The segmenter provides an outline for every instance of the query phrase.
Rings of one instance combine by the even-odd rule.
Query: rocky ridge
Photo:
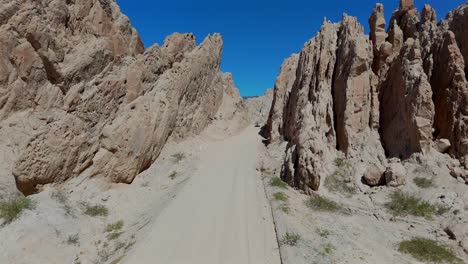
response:
[[[345,157],[358,164],[354,173],[347,181],[351,186],[363,180],[371,186],[386,184],[393,186],[404,184],[404,179],[386,179],[385,167],[391,168],[413,156],[418,156],[424,159],[443,153],[450,155],[456,165],[449,165],[453,175],[468,183],[466,168],[468,146],[467,107],[468,84],[466,80],[466,36],[468,12],[468,5],[464,4],[448,14],[446,19],[437,24],[436,11],[427,4],[419,14],[411,0],[401,0],[399,8],[393,13],[387,32],[383,4],[377,4],[369,20],[371,32],[369,36],[365,35],[363,28],[356,19],[345,14],[340,23],[324,22],[319,33],[306,44],[299,55],[294,55],[283,64],[275,86],[273,103],[264,133],[268,143],[286,140],[288,144],[281,176],[286,182],[309,193],[318,191],[324,179],[333,172],[333,161]]]
[[[14,184],[22,192],[28,195],[36,192],[45,184],[63,182],[86,172],[89,176],[105,178],[112,182],[131,183],[137,175],[149,167],[156,160],[169,137],[178,140],[198,134],[214,119],[223,101],[239,95],[226,90],[236,89],[228,77],[219,70],[223,43],[220,34],[209,35],[198,47],[192,34],[175,34],[167,38],[162,46],[156,45],[145,49],[136,31],[113,0],[60,1],[56,0],[33,1],[29,0],[16,0],[0,2],[0,120],[3,158],[1,162],[1,190],[14,190]]]

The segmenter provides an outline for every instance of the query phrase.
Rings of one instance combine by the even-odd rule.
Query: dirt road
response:
[[[126,260],[126,264],[279,264],[280,260],[276,238],[269,205],[265,196],[259,173],[256,169],[260,140],[257,129],[252,127],[247,129],[239,135],[223,141],[211,143],[202,150],[199,166],[190,181],[157,219],[146,238],[139,242]]]

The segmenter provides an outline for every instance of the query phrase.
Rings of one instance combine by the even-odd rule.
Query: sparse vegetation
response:
[[[441,244],[436,241],[428,239],[422,238],[414,238],[410,240],[402,241],[399,245],[399,251],[403,253],[408,254],[412,256],[416,259],[422,262],[439,263],[463,263],[455,254],[451,249],[446,246]]]
[[[0,202],[0,218],[3,219],[7,223],[11,222],[15,220],[20,217],[20,216],[24,210],[31,210],[35,208],[35,204],[31,199],[26,197],[22,197],[22,198],[13,199],[8,201]]]
[[[119,231],[123,228],[124,224],[125,223],[121,220],[114,223],[110,224],[109,224],[106,226],[105,231],[109,233],[110,232]]]
[[[335,158],[335,162],[334,160],[336,166],[341,169],[346,167],[350,167],[350,165],[347,161],[346,159],[339,157]]]
[[[296,246],[301,239],[301,237],[299,234],[287,232],[286,233],[283,237],[281,241],[282,246],[283,245]]]
[[[415,196],[410,194],[404,193],[400,191],[396,191],[390,195],[390,201],[385,206],[396,216],[404,216],[411,215],[415,216],[424,217],[427,219],[431,219],[434,214],[441,215],[447,212],[450,208],[440,205],[434,205]]]
[[[67,240],[67,244],[72,245],[78,245],[79,243],[79,234],[75,234],[68,236]]]
[[[330,231],[323,229],[317,229],[317,233],[320,237],[325,238],[329,238],[327,237],[331,234]]]
[[[174,171],[168,176],[171,180],[175,180],[175,178],[176,178],[178,173],[175,171]]]
[[[262,178],[269,177],[270,177],[274,174],[272,172],[269,168],[265,168],[263,164],[260,168],[260,170],[262,174]]]
[[[274,199],[278,201],[286,202],[288,200],[288,196],[285,193],[281,192],[276,192],[274,195]]]
[[[335,160],[335,164],[337,168],[333,174],[325,178],[324,183],[325,187],[329,190],[333,192],[339,193],[341,194],[352,195],[356,193],[356,188],[349,183],[346,182],[346,177],[349,176],[350,169],[352,168],[351,164],[346,160],[342,158],[337,157]]]
[[[108,233],[107,236],[108,240],[114,240],[120,237],[123,233],[121,230],[123,228],[124,224],[125,223],[121,220],[111,224],[106,225],[105,232]]]
[[[104,217],[108,215],[108,209],[103,205],[95,204],[97,205],[90,205],[85,203],[84,206],[84,214],[94,217],[102,216]]]
[[[306,202],[306,205],[310,208],[315,210],[327,212],[337,212],[341,210],[343,210],[342,206],[333,201],[321,196],[310,197]]]
[[[331,255],[329,254],[333,253],[334,248],[333,245],[332,246],[329,242],[327,245],[326,243],[323,247],[323,251],[324,249],[323,254],[326,255]]]
[[[97,263],[101,263],[106,262],[108,261],[112,254],[106,249],[104,248],[105,249],[98,250],[97,255],[98,258]]]
[[[110,240],[114,240],[120,237],[123,233],[124,232],[111,232],[113,233],[109,233],[107,236],[107,239]]]
[[[291,213],[290,212],[290,207],[288,205],[284,204],[283,204],[279,206],[280,210],[287,214]]]
[[[68,198],[64,192],[60,190],[57,190],[51,193],[51,198],[57,201],[58,203],[63,204],[67,203],[68,202]]]
[[[282,189],[287,189],[287,187],[288,185],[278,177],[273,177],[270,182],[270,185],[274,187],[276,187]]]
[[[57,190],[51,193],[51,198],[58,202],[58,203],[62,205],[62,209],[66,212],[67,215],[69,215],[73,216],[73,210],[71,206],[69,204],[69,200],[65,192],[64,192],[60,190]]]
[[[325,178],[324,184],[327,189],[333,192],[340,193],[348,194],[351,195],[356,193],[356,188],[347,184],[344,179],[344,172],[342,171],[336,171],[336,172],[329,176]]]
[[[417,177],[413,179],[413,182],[419,187],[425,189],[430,188],[435,186],[433,180],[434,179],[429,179],[421,177]]]
[[[178,163],[187,157],[186,156],[184,153],[180,152],[173,154],[172,157],[173,158],[175,163]]]

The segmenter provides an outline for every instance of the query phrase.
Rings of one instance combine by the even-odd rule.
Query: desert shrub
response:
[[[282,246],[283,245],[296,246],[301,239],[301,237],[299,234],[287,232],[286,233],[283,237],[281,241]]]
[[[274,195],[274,199],[278,201],[286,202],[288,199],[287,195],[285,193],[281,192],[276,192]]]
[[[175,171],[174,171],[168,176],[171,180],[175,180],[175,178],[176,178],[178,173]]]
[[[105,232],[109,234],[107,234],[107,239],[110,240],[114,240],[120,237],[123,233],[121,230],[123,228],[124,224],[125,223],[121,220],[114,223],[110,224],[108,224],[105,228]]]
[[[288,205],[284,204],[283,204],[279,207],[280,209],[280,210],[287,214],[291,213],[290,212],[290,207]]]
[[[121,220],[114,223],[110,224],[109,223],[106,227],[105,230],[107,232],[111,232],[118,231],[122,229],[124,225],[124,222]]]
[[[434,187],[434,183],[432,179],[429,179],[421,177],[417,177],[413,179],[413,182],[419,187],[425,189],[429,188]]]
[[[72,245],[78,245],[79,243],[79,234],[75,234],[68,236],[67,240],[67,244]]]
[[[347,160],[343,158],[342,158],[339,157],[335,158],[334,162],[336,166],[337,167],[341,169],[346,169],[344,168],[350,167],[350,165]]]
[[[333,251],[335,248],[329,243],[324,245],[323,246],[323,254],[325,255],[329,255],[334,252]]]
[[[422,217],[429,219],[434,215],[441,215],[448,211],[450,208],[440,205],[434,205],[415,196],[410,194],[404,193],[400,191],[396,191],[390,195],[390,201],[386,205],[387,209],[391,211],[393,215],[398,216],[405,216],[410,215]]]
[[[98,204],[94,205],[84,204],[84,214],[94,217],[101,216],[107,216],[108,214],[108,210],[104,205],[100,205]]]
[[[323,229],[317,229],[317,233],[320,237],[325,238],[329,238],[327,237],[331,234],[330,231]]]
[[[184,153],[180,152],[173,154],[172,157],[173,158],[175,163],[178,163],[184,159],[185,159],[186,155]]]
[[[273,177],[270,182],[270,185],[274,187],[276,187],[282,189],[287,189],[287,187],[288,185],[278,177]]]
[[[343,210],[343,207],[341,206],[335,202],[324,197],[319,196],[315,196],[310,198],[306,201],[306,205],[310,208],[318,211],[331,212],[337,212]]]
[[[124,232],[116,232],[118,231],[107,234],[107,239],[110,240],[114,240],[120,237],[123,233]]]
[[[35,208],[35,203],[29,198],[23,197],[21,198],[13,199],[8,201],[0,202],[0,218],[6,220],[4,221],[8,223],[13,221],[20,217],[20,216],[24,210],[31,210]]]
[[[408,254],[418,260],[422,262],[435,263],[462,263],[462,262],[449,247],[441,244],[436,241],[428,239],[422,238],[413,238],[413,239],[400,242],[399,247],[399,251],[403,253]]]

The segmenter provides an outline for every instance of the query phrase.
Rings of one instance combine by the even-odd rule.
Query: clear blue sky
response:
[[[234,79],[243,96],[261,95],[267,88],[273,87],[276,76],[284,59],[293,53],[299,52],[305,42],[314,36],[319,29],[325,16],[330,20],[338,22],[344,13],[358,17],[361,24],[368,30],[368,19],[376,2],[384,3],[387,21],[399,4],[399,0],[385,0],[381,1],[369,0],[327,0],[323,1],[301,0],[190,0],[117,0],[122,10],[130,19],[134,27],[138,30],[144,43],[148,47],[155,43],[161,44],[166,37],[174,32],[193,32],[197,38],[197,42],[201,42],[206,35],[217,32],[222,34],[224,41],[224,46],[222,64],[222,71],[233,73]],[[439,19],[444,18],[449,11],[465,2],[465,0],[415,0],[417,6],[420,11],[424,3],[429,3],[435,8]]]

